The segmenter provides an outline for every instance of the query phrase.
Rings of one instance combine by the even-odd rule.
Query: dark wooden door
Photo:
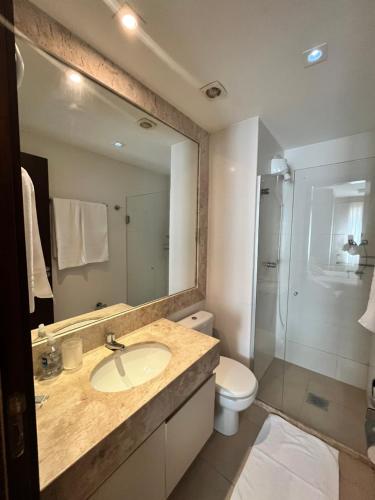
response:
[[[1,222],[0,269],[0,440],[0,498],[29,500],[39,498],[39,481],[33,374],[29,316],[28,292],[20,162],[19,129],[18,119],[14,35],[0,23],[0,204]],[[11,23],[13,22],[13,5],[11,0],[0,0],[0,15]]]
[[[51,254],[50,223],[49,198],[48,169],[48,160],[44,158],[26,153],[21,153],[21,166],[26,169],[31,178],[34,185],[39,230],[44,258],[49,281],[52,289]],[[38,327],[40,323],[49,324],[54,323],[53,299],[43,299],[35,298],[35,312],[30,314],[30,328],[33,329]]]

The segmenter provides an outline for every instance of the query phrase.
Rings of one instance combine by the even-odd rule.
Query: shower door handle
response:
[[[263,262],[263,266],[269,269],[273,269],[277,267],[277,262]]]

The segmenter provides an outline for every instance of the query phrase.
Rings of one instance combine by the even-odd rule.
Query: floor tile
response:
[[[374,500],[375,496],[374,497],[374,492],[368,493],[361,488],[357,485],[342,479],[340,481],[340,485],[339,496],[340,500]]]
[[[283,381],[283,377],[277,377],[266,374],[259,383],[259,387],[258,391],[257,398],[266,403],[278,409],[282,409],[283,394],[283,390],[284,386]]]
[[[171,500],[229,500],[235,482],[260,428],[260,423],[264,416],[262,408],[253,405],[248,412],[242,412],[240,431],[236,436],[225,437],[215,432],[209,441],[169,498]],[[344,453],[340,452],[339,456],[340,474],[340,500],[375,500],[375,472],[372,468]],[[319,417],[317,410],[313,406],[312,416]]]
[[[295,365],[291,363],[285,362],[284,371],[284,385],[287,386],[290,384],[303,388],[307,388],[307,386],[311,378],[313,372],[302,367]]]
[[[242,412],[242,417],[246,417],[247,418],[259,426],[262,426],[268,415],[268,412],[261,407],[253,403],[248,409]]]
[[[364,424],[364,420],[358,414],[331,401],[327,411],[316,407],[308,403],[304,403],[299,420],[304,424],[311,427],[324,434],[348,446],[353,449],[362,453],[366,452],[366,446]]]
[[[345,453],[340,453],[339,457],[340,469],[340,500],[356,500],[357,498],[361,500],[375,500],[375,471],[359,460],[353,458]]]
[[[345,383],[318,374],[314,374],[311,379],[308,386],[308,391],[335,402],[354,411],[357,410],[363,417],[366,411],[367,403],[366,393],[365,391]]]
[[[265,374],[266,375],[274,377],[284,376],[285,366],[285,361],[282,360],[278,358],[274,358],[268,368]]]
[[[216,432],[211,437],[201,452],[201,457],[205,460],[229,481],[234,481],[241,470],[242,466],[248,455],[261,427],[247,418],[241,415],[240,422],[240,427],[238,433],[233,436],[224,436]]]
[[[258,399],[284,412],[288,415],[317,430],[322,433],[339,441],[357,451],[364,453],[366,447],[364,428],[367,403],[365,391],[329,377],[281,360],[275,359],[271,364],[259,384]],[[322,410],[306,402],[309,392],[330,402],[327,411]]]
[[[307,394],[307,384],[303,384],[297,383],[293,381],[293,383],[284,384],[283,396],[282,409],[286,414],[294,418],[299,419],[301,415],[302,408],[306,400]]]
[[[229,499],[230,493],[233,485],[204,460],[198,456],[167,500],[225,500]]]

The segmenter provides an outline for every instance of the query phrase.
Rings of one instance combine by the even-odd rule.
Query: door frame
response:
[[[32,355],[29,321],[27,277],[20,162],[20,153],[14,33],[0,24],[0,171],[0,208],[2,216],[2,243],[0,247],[0,333],[0,475],[4,488],[0,488],[0,496],[9,499],[39,499],[39,479]],[[13,26],[13,0],[0,0],[0,14]]]

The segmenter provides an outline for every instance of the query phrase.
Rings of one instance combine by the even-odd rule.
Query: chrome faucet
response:
[[[106,334],[106,338],[105,347],[112,351],[123,351],[127,348],[126,347],[124,344],[118,343],[115,339],[115,334],[111,333],[107,333],[109,334]]]

